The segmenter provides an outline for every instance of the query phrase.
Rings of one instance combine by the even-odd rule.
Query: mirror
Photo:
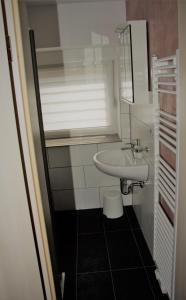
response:
[[[130,24],[126,26],[126,27],[121,34],[121,38],[120,59],[120,92],[121,98],[131,103],[135,102],[134,101],[134,87],[133,74],[132,59],[132,55],[131,34],[131,26]]]
[[[138,21],[128,21],[127,24],[121,25],[116,28],[116,32],[118,33],[120,42],[120,53],[119,57],[120,73],[119,75],[120,79],[120,100],[126,101],[130,104],[145,104],[149,103],[148,82],[148,65],[147,42],[147,25],[145,20],[140,20]]]

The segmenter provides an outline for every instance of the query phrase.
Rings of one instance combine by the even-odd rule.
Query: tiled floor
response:
[[[114,220],[110,220],[103,217],[101,210],[97,209],[93,210],[86,210],[75,212],[64,212],[56,214],[57,223],[58,245],[58,250],[60,271],[65,271],[66,275],[64,300],[131,300],[135,299],[152,300],[166,300],[168,296],[162,295],[157,281],[154,275],[154,263],[146,244],[132,207],[125,207],[124,217]]]

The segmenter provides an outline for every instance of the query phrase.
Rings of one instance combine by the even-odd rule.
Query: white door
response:
[[[6,45],[5,40],[4,28],[1,3],[0,6],[0,93],[0,300],[31,300],[35,299],[39,300],[43,300],[44,298],[39,269],[30,216],[21,160],[19,142],[17,132],[14,108],[12,95]]]

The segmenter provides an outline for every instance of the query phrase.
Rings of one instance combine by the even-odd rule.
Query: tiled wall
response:
[[[174,55],[178,46],[177,19],[177,0],[126,0],[126,10],[127,20],[138,20],[143,19],[147,20],[148,30],[149,65],[151,68],[151,60],[153,53],[159,57]],[[148,145],[151,150],[147,155],[150,168],[149,184],[146,185],[144,189],[133,194],[133,205],[145,237],[151,251],[153,247],[153,212],[154,204],[153,183],[152,185],[154,171],[153,162],[153,109],[152,104],[142,106],[137,106],[135,105],[131,107],[131,134],[132,138],[138,137],[142,139],[144,145]],[[160,100],[163,102],[163,109],[169,112],[173,110],[174,105],[174,101],[165,98]],[[164,152],[168,153],[164,149]],[[170,160],[171,156],[169,156]]]
[[[109,149],[119,149],[127,142],[129,142],[130,136],[129,111],[128,105],[121,103],[120,117],[121,123],[121,131],[122,141],[115,143],[92,144],[86,145],[79,145],[47,148],[50,179],[54,203],[56,210],[81,209],[85,209],[102,207],[104,192],[111,189],[118,190],[120,189],[119,184],[120,184],[119,179],[105,174],[97,170],[93,163],[93,155],[99,151]],[[124,198],[124,203],[130,206],[131,202],[131,195]]]
[[[153,196],[154,192],[153,188],[154,188],[153,184],[154,168],[154,153],[153,149],[154,149],[153,117],[153,105],[148,105],[143,106],[143,105],[131,107],[131,132],[132,138],[140,138],[141,142],[144,146],[147,146],[150,150],[149,152],[145,152],[144,155],[149,165],[149,178],[147,183],[143,189],[135,189],[133,195],[133,202],[134,208],[138,218],[139,223],[143,230],[145,237],[150,249],[152,250],[153,240],[153,216],[154,198]]]

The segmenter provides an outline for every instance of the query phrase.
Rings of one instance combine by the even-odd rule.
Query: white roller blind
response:
[[[89,58],[92,57],[87,55],[84,63],[80,62],[72,63],[66,62],[65,67],[50,67],[39,69],[40,88],[41,100],[45,133],[59,132],[63,135],[67,134],[70,136],[87,135],[92,133],[97,134],[115,133],[115,118],[113,78],[113,61],[109,60],[102,62],[93,63]]]

